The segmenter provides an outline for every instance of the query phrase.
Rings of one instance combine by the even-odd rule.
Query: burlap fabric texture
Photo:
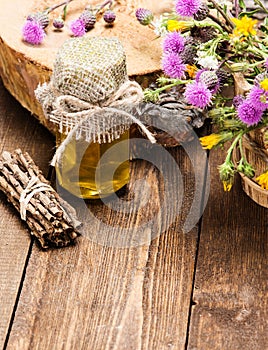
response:
[[[68,39],[59,50],[55,60],[53,72],[50,82],[39,86],[35,92],[37,97],[43,108],[46,117],[58,127],[59,132],[67,135],[66,139],[58,149],[52,162],[52,166],[60,160],[66,145],[74,137],[78,139],[83,138],[88,142],[110,142],[117,138],[134,122],[142,128],[152,142],[156,141],[145,127],[134,115],[121,111],[126,106],[138,104],[143,98],[142,88],[135,82],[128,80],[126,66],[126,58],[123,47],[117,38],[89,37]]]

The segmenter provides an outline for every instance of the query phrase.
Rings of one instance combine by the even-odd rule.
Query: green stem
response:
[[[217,1],[211,0],[209,0],[213,5],[215,9],[217,9],[219,13],[223,16],[226,21],[226,23],[227,23],[232,27],[230,28],[235,28],[235,26],[233,22],[231,21],[230,17],[226,14],[225,13],[222,9],[216,2]]]
[[[57,5],[55,5],[51,7],[50,6],[47,10],[46,9],[47,13],[49,13],[60,7],[65,5],[66,6],[72,1],[74,0],[68,0],[66,1],[65,1]]]
[[[254,54],[260,55],[261,57],[265,59],[268,58],[268,54],[265,53],[260,49],[254,46],[250,48],[250,46],[248,50],[248,51]]]
[[[228,150],[225,162],[230,162],[232,157],[232,153],[240,139],[241,139],[245,132],[246,131],[240,131],[235,138],[230,147]]]
[[[240,138],[239,143],[239,149],[241,157],[242,162],[247,163],[247,160],[246,160],[242,145],[242,138]]]
[[[224,25],[220,20],[211,14],[210,13],[206,16],[211,19],[217,24],[225,30],[226,32],[230,33],[233,31],[231,30]]]
[[[263,11],[267,14],[268,14],[268,11],[262,3],[262,2],[258,0],[254,0],[254,3],[260,6]]]
[[[165,90],[173,87],[179,85],[187,84],[188,83],[193,81],[191,80],[184,80],[186,81],[180,80],[178,80],[173,83],[166,85],[153,91],[153,93],[157,93],[157,94]]]
[[[205,22],[193,21],[193,24],[197,27],[213,27],[219,31],[220,33],[224,35],[225,33],[222,28],[222,27],[215,23],[207,22]]]

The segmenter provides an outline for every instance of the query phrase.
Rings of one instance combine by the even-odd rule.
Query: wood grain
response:
[[[222,159],[223,152],[212,152],[211,164],[212,172],[211,194],[203,220],[201,237],[200,241],[193,299],[196,304],[193,308],[188,346],[188,350],[236,350],[240,349],[247,350],[260,350],[267,349],[268,319],[268,290],[267,285],[268,273],[267,254],[268,250],[267,231],[268,224],[267,209],[260,207],[242,192],[239,179],[230,193],[224,193],[221,189],[221,185],[216,170],[217,166]]]
[[[0,323],[0,349],[3,346],[8,330],[23,273],[24,268],[31,240],[29,231],[19,218],[18,214],[6,200],[5,196],[1,192],[0,197],[0,295],[0,312],[1,316]],[[3,87],[2,82],[0,84],[0,153],[4,150],[13,151],[15,148],[20,147],[31,154],[34,154],[34,158],[43,170],[47,169],[47,165],[50,158],[53,145],[53,139],[46,129],[40,125],[15,101]]]
[[[194,180],[190,162],[181,149],[173,149],[173,153],[183,174],[185,191],[189,194],[185,197],[181,212],[169,229],[161,233],[161,229],[174,205],[175,191],[161,221],[152,221],[147,230],[147,243],[135,246],[122,248],[116,247],[114,243],[126,227],[135,227],[152,217],[159,208],[163,194],[163,184],[157,170],[146,161],[137,160],[132,163],[132,175],[129,190],[122,194],[122,198],[130,200],[134,190],[138,199],[133,201],[130,213],[115,212],[97,201],[88,203],[88,209],[81,209],[79,213],[85,224],[85,231],[75,247],[42,253],[34,247],[29,263],[26,277],[7,349],[97,349],[146,349],[184,349],[186,337],[188,316],[194,268],[198,227],[196,225],[188,234],[182,233],[182,226],[187,215],[191,204]],[[114,227],[110,241],[114,244],[109,247],[97,243],[99,237],[106,235],[107,231],[101,223],[96,224],[88,219],[88,210],[105,223]],[[140,181],[134,183],[136,179],[146,179],[151,189],[150,194]],[[150,240],[156,226],[160,231],[153,240]],[[143,200],[148,193],[148,200],[144,207]]]

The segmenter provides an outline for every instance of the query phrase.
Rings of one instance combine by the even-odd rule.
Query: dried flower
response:
[[[196,57],[197,49],[192,45],[185,45],[184,50],[180,53],[180,57],[181,57],[183,63],[188,63],[186,64],[194,65],[196,62]]]
[[[182,62],[181,58],[177,54],[173,52],[169,52],[164,55],[162,61],[162,66],[163,70],[167,76],[168,75],[171,78],[175,78],[179,79],[183,77],[186,69],[186,65]]]
[[[192,105],[200,108],[204,108],[208,106],[211,102],[212,98],[212,94],[211,92],[206,85],[202,82],[193,81],[195,82],[187,84],[184,94],[185,98],[187,102],[188,103]]]
[[[216,74],[219,80],[220,86],[221,87],[222,87],[227,83],[231,76],[231,74],[225,70],[221,69],[217,69],[216,72]]]
[[[205,3],[201,3],[197,12],[193,15],[194,19],[198,21],[202,21],[206,19],[209,13],[209,9],[207,5]]]
[[[77,37],[81,37],[81,36],[85,35],[86,31],[85,22],[81,19],[77,19],[72,21],[71,21],[69,25],[70,30],[72,31],[73,35]]]
[[[199,0],[177,0],[175,3],[175,9],[176,11],[180,16],[191,17],[195,14],[197,13],[200,8],[201,4],[201,1]]]
[[[135,14],[137,19],[140,23],[140,24],[144,25],[148,25],[152,22],[154,17],[152,12],[150,10],[143,8],[138,8]]]
[[[44,39],[46,35],[40,23],[35,21],[36,20],[27,20],[24,25],[22,29],[23,40],[33,45],[37,45],[41,44]]]
[[[196,40],[195,41],[203,43],[207,42],[213,39],[217,36],[217,32],[216,32],[215,28],[211,27],[193,27],[191,30],[191,37]]]
[[[105,11],[105,12],[103,16],[104,21],[109,24],[111,24],[115,21],[116,17],[116,15],[113,11],[109,10]]]
[[[180,33],[176,32],[170,32],[172,33],[168,33],[165,38],[163,44],[163,48],[164,52],[169,52],[180,53],[183,51],[184,47],[185,39]]]

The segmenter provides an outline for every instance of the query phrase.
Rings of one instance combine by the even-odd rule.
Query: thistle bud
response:
[[[230,73],[223,69],[218,69],[216,72],[217,77],[218,77],[221,88],[225,83],[227,83],[231,75]]]
[[[232,72],[244,72],[248,70],[249,66],[247,63],[243,62],[238,62],[236,63],[232,63],[234,64],[230,65],[230,68]]]
[[[49,19],[48,14],[45,10],[45,12],[39,12],[32,14],[28,15],[27,20],[32,21],[34,21],[40,24],[43,29],[45,29],[49,24]]]
[[[116,17],[116,15],[113,11],[109,10],[105,11],[105,12],[103,16],[104,21],[109,24],[111,24],[115,21]]]
[[[85,30],[88,31],[94,27],[96,22],[96,16],[89,10],[85,10],[79,17],[79,19],[83,21],[85,25]]]
[[[197,50],[193,45],[186,45],[183,50],[180,54],[181,59],[183,63],[192,65],[196,62],[195,61]]]
[[[136,11],[136,17],[139,22],[143,25],[149,25],[152,21],[154,17],[152,12],[150,10],[142,8],[138,8]]]
[[[60,17],[56,18],[53,20],[53,26],[57,29],[62,29],[64,26],[64,20]]]
[[[195,20],[200,21],[201,21],[207,18],[208,13],[209,15],[209,10],[208,6],[204,3],[201,3],[201,4],[198,10],[193,16]]]
[[[213,71],[205,71],[201,73],[198,80],[199,82],[203,82],[210,90],[214,89],[217,84],[219,84],[219,80],[215,72]]]

